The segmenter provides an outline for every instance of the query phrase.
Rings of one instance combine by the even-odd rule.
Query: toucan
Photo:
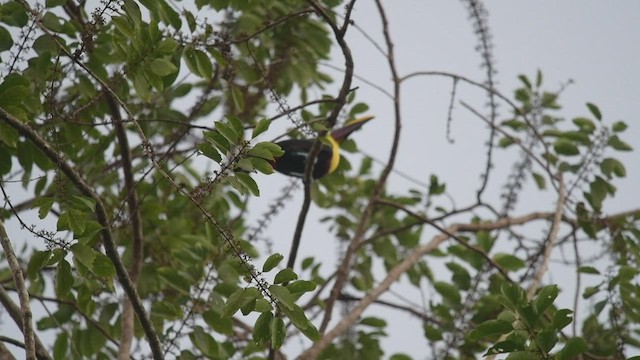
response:
[[[335,171],[339,164],[340,160],[340,145],[348,136],[374,117],[372,116],[365,116],[346,122],[344,127],[332,131],[323,138],[320,151],[318,155],[311,175],[314,179],[318,179]],[[276,143],[284,151],[283,155],[273,161],[272,165],[275,170],[285,175],[302,178],[304,177],[306,162],[309,152],[316,139],[290,139]]]

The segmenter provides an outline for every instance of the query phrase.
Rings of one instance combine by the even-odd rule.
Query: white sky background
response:
[[[592,102],[598,105],[607,124],[623,119],[630,127],[623,135],[624,140],[640,151],[640,125],[636,118],[640,93],[640,2],[630,0],[624,1],[549,0],[529,1],[484,1],[489,14],[489,25],[493,38],[499,91],[509,97],[519,85],[517,74],[525,74],[534,79],[537,68],[543,71],[545,90],[556,91],[571,78],[576,82],[564,91],[559,100],[563,107],[559,115],[568,118],[589,115],[584,103]],[[451,128],[452,144],[446,140],[446,122],[452,80],[440,77],[423,77],[408,81],[402,88],[403,133],[395,168],[426,183],[432,173],[447,183],[447,190],[460,208],[473,202],[485,161],[487,126],[456,102]],[[400,76],[416,71],[439,70],[459,74],[480,82],[485,79],[480,56],[474,49],[478,42],[464,6],[460,1],[391,0],[385,2],[392,37],[396,47],[396,60]],[[359,87],[358,100],[369,104],[376,118],[353,136],[361,150],[386,161],[392,138],[393,110],[391,101],[377,90],[356,79],[353,85]],[[404,352],[419,358],[431,358],[431,353],[423,337],[419,320],[394,311],[387,332],[390,336],[383,344],[387,357],[396,352]],[[356,74],[391,91],[390,76],[385,58],[353,27],[348,36],[356,65]],[[333,269],[339,247],[338,241],[316,221],[321,214],[313,205],[298,255],[298,265],[306,255],[326,259],[323,267],[325,274]],[[640,192],[636,189],[640,179],[640,167],[637,152],[614,155],[627,166],[627,179],[614,182],[622,195],[605,202],[605,212],[610,213],[640,207]],[[302,198],[300,192],[274,220],[266,234],[275,244],[274,250],[287,256]],[[359,0],[352,16],[357,25],[384,47],[379,18],[373,0]],[[252,201],[252,215],[257,218],[288,179],[281,175],[257,176],[263,197]],[[515,157],[497,149],[496,167],[485,199],[497,199]],[[553,210],[554,198],[534,191],[528,196],[523,195],[514,215],[534,210],[545,211]],[[464,100],[485,114],[486,94],[467,85],[458,84],[456,101]],[[392,173],[390,180],[390,190],[400,194],[417,186]],[[416,303],[422,303],[419,292],[405,286],[395,285],[392,290],[403,293]],[[10,238],[20,240],[33,238],[11,221],[8,226]],[[544,279],[572,285],[574,274],[565,279],[553,272]],[[573,291],[565,285],[566,292],[561,295],[566,307],[571,307]],[[342,67],[343,61],[340,52],[335,48],[332,64]],[[380,316],[383,307],[373,306],[364,314]],[[299,345],[294,339],[288,349],[291,356],[299,352]],[[506,119],[510,112],[504,105],[499,110],[499,120]],[[6,316],[2,316],[1,329],[12,322]],[[325,69],[339,80],[341,74]],[[333,319],[340,318],[340,310],[336,309]],[[530,182],[525,189],[536,190]],[[427,301],[432,294],[425,292]]]

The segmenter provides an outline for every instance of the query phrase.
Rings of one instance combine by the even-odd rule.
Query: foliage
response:
[[[433,174],[427,187],[398,192],[386,188],[398,144],[396,135],[388,163],[381,171],[368,156],[353,164],[343,157],[338,171],[317,182],[304,181],[305,200],[328,211],[322,220],[345,249],[338,269],[326,269],[320,258],[308,257],[292,268],[283,266],[286,255],[271,252],[257,239],[296,187],[285,190],[256,229],[248,222],[249,202],[263,191],[254,174],[273,174],[271,163],[283,151],[266,137],[275,137],[271,124],[288,120],[292,137],[316,136],[335,126],[339,113],[352,117],[368,110],[350,86],[354,69],[346,37],[354,2],[197,0],[180,8],[168,1],[81,2],[47,0],[44,7],[17,0],[0,5],[0,51],[4,71],[0,84],[0,170],[4,200],[0,219],[18,223],[35,236],[18,255],[29,288],[21,290],[9,261],[1,263],[0,282],[4,290],[29,293],[30,300],[45,303],[50,313],[35,313],[36,334],[49,329],[56,339],[37,351],[39,357],[66,358],[163,357],[186,359],[277,358],[284,355],[326,359],[408,359],[408,354],[387,354],[382,340],[402,341],[386,331],[389,313],[402,310],[418,318],[434,358],[464,358],[508,354],[508,359],[623,358],[626,349],[639,346],[640,210],[607,216],[604,203],[616,193],[615,180],[626,176],[625,164],[614,156],[633,149],[624,139],[625,121],[610,122],[594,103],[586,103],[584,115],[562,118],[559,91],[544,90],[541,71],[533,79],[521,74],[521,85],[510,98],[496,90],[487,15],[479,1],[467,1],[487,78],[482,84],[454,74],[444,74],[460,84],[483,88],[490,98],[488,117],[462,103],[490,126],[486,168],[475,199],[463,209],[439,201],[448,195],[446,181]],[[578,314],[556,301],[565,285],[541,283],[553,251],[570,251],[579,295],[593,305]],[[512,153],[516,157],[501,198],[493,199],[485,191],[496,152]],[[536,185],[535,191],[555,197],[553,206],[523,215],[513,212],[528,179]],[[381,297],[401,278],[429,299],[424,306],[394,303]],[[332,79],[319,68],[337,46],[346,60],[343,79]],[[581,258],[579,248],[598,244],[604,251],[608,266]],[[331,323],[335,303],[346,304],[346,314]],[[300,334],[306,339],[301,354],[288,347]],[[599,286],[579,287],[582,276],[597,277]],[[375,302],[387,310],[374,316],[362,313]],[[30,225],[24,216],[32,208],[40,220]],[[498,103],[511,110],[501,121],[496,110]],[[356,153],[355,142],[348,140],[343,149]],[[391,52],[388,59],[393,74],[397,73]],[[9,310],[11,299],[2,296],[2,305]],[[580,315],[581,330],[573,317]]]

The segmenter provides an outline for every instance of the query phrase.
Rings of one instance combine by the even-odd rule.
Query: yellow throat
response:
[[[340,146],[336,140],[330,135],[326,135],[326,139],[329,143],[332,149],[332,155],[329,169],[328,173],[330,173],[334,172],[337,168],[339,164],[340,160]]]

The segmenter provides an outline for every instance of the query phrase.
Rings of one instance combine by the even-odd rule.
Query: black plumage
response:
[[[310,150],[314,143],[315,139],[308,140],[290,139],[276,143],[286,152],[272,164],[275,170],[286,175],[303,178],[307,158]],[[332,147],[323,143],[316,159],[315,165],[311,175],[315,179],[321,178],[329,172],[332,155]]]

